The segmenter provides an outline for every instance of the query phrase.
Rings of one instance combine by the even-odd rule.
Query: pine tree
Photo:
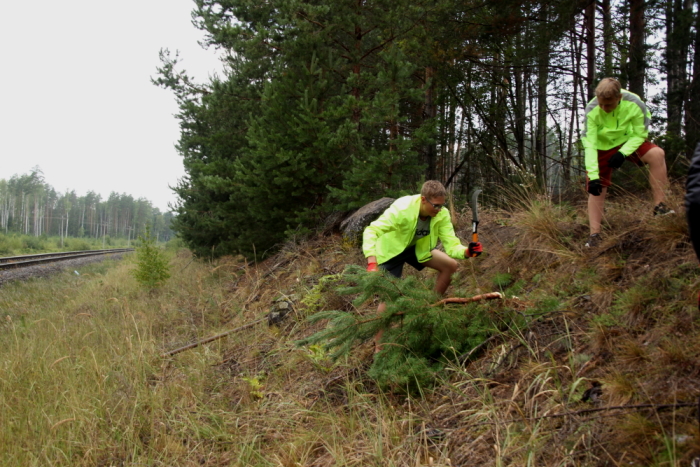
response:
[[[457,308],[442,305],[434,306],[438,298],[430,285],[412,276],[400,280],[383,273],[368,273],[358,266],[348,266],[344,273],[344,285],[337,290],[341,294],[358,294],[353,303],[358,308],[374,297],[388,306],[381,315],[360,315],[356,313],[333,310],[316,313],[309,318],[313,323],[328,318],[328,326],[323,330],[296,344],[301,345],[323,344],[327,350],[332,350],[331,357],[337,358],[350,352],[355,345],[372,339],[382,329],[382,349],[375,357],[368,374],[383,387],[401,391],[411,391],[430,386],[448,361],[452,361],[480,344],[497,330],[500,321],[488,312],[488,305],[475,303]]]
[[[136,268],[131,271],[136,280],[144,287],[151,289],[156,288],[164,284],[170,276],[168,260],[161,249],[157,247],[155,239],[151,234],[150,226],[147,226],[145,233],[139,237],[140,245],[136,247]]]

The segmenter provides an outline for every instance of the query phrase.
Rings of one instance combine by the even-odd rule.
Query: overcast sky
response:
[[[177,198],[170,189],[184,173],[182,162],[174,147],[179,135],[176,104],[172,92],[152,85],[150,81],[159,65],[158,53],[161,48],[180,51],[181,66],[200,83],[222,68],[214,49],[204,50],[198,43],[204,35],[191,24],[192,0],[124,0],[117,2],[78,0],[5,1],[0,8],[0,180],[27,173],[35,166],[41,167],[47,183],[59,191],[74,190],[81,196],[91,190],[107,198],[112,191],[147,199],[163,211]]]

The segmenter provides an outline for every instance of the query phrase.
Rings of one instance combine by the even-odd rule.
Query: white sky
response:
[[[178,121],[174,116],[178,109],[172,92],[155,86],[150,81],[160,64],[158,54],[161,47],[180,52],[180,69],[184,69],[200,83],[215,73],[221,74],[221,64],[213,48],[206,50],[197,44],[205,36],[191,24],[192,0],[124,0],[116,2],[89,0],[37,0],[33,1],[6,1],[0,7],[0,179],[8,179],[17,174],[28,174],[35,165],[42,169],[46,182],[60,192],[74,190],[81,196],[92,190],[106,199],[112,191],[150,200],[154,206],[164,211],[177,198],[170,189],[184,173],[182,162],[174,147],[179,137]]]

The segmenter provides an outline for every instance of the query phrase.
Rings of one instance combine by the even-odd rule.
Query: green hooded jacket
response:
[[[607,113],[599,107],[597,97],[590,101],[585,110],[585,121],[581,139],[585,152],[585,164],[589,180],[599,180],[598,150],[608,150],[621,145],[620,151],[623,155],[628,156],[637,150],[647,138],[651,115],[647,107],[637,95],[626,90],[622,89],[622,98],[620,103],[614,111]]]
[[[420,209],[421,195],[412,195],[399,198],[387,208],[381,216],[364,229],[363,236],[363,252],[366,257],[375,256],[379,265],[403,252],[410,244],[414,237]],[[437,245],[438,239],[442,242],[445,252],[451,257],[457,259],[464,259],[466,247],[462,246],[460,240],[456,237],[448,209],[443,208],[431,219],[429,235],[418,240],[416,244],[416,255],[419,262],[429,261],[432,257],[431,252]]]

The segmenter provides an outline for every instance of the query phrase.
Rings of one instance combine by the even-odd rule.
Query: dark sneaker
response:
[[[595,233],[597,234],[591,234],[586,244],[585,243],[585,247],[594,248],[600,245],[602,241],[600,234]]]
[[[653,210],[654,216],[662,216],[670,214],[675,214],[674,210],[668,207],[662,202],[655,206]]]

